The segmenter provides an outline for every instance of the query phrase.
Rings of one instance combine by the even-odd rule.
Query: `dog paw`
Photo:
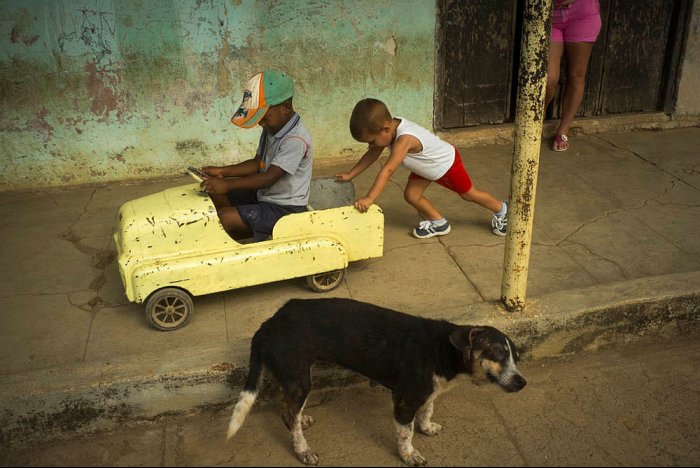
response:
[[[434,436],[438,434],[438,433],[442,431],[443,427],[442,425],[432,422],[431,422],[426,425],[422,427],[419,427],[419,431],[424,434],[430,436]]]
[[[412,466],[423,466],[427,465],[427,461],[417,449],[414,449],[410,455],[403,455],[402,453],[402,458],[405,464]]]
[[[301,421],[302,429],[305,430],[312,426],[313,425],[315,421],[314,421],[313,417],[307,415],[303,415],[301,419]]]
[[[318,465],[319,461],[319,457],[316,453],[309,449],[307,451],[301,452],[296,453],[297,458],[305,465]]]

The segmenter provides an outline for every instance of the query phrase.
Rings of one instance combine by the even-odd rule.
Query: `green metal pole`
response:
[[[501,300],[508,311],[518,311],[524,308],[525,302],[538,170],[544,112],[551,18],[551,0],[526,0],[524,8],[515,126],[514,151],[511,173],[510,200],[501,293]]]

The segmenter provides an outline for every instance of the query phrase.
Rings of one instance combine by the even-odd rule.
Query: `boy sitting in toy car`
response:
[[[310,135],[292,106],[293,82],[285,73],[267,70],[257,74],[247,82],[242,103],[230,121],[241,128],[252,128],[257,124],[263,128],[255,158],[237,164],[225,166],[208,166],[201,168],[208,177],[201,184],[202,188],[209,193],[217,209],[219,218],[225,230],[235,239],[252,237],[255,242],[267,239],[271,234],[274,226],[281,217],[288,214],[306,211],[308,205],[312,172],[312,149]]]

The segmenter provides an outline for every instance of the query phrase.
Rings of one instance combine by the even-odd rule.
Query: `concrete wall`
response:
[[[312,133],[317,160],[358,153],[363,149],[349,136],[348,117],[356,100],[370,96],[385,100],[395,114],[407,116],[426,126],[432,127],[435,53],[435,2],[421,0],[109,0],[5,0],[0,3],[0,190],[31,189],[154,177],[180,173],[186,165],[227,164],[252,157],[260,130],[241,130],[229,123],[248,78],[262,69],[273,68],[287,72],[296,80],[295,106]]]
[[[0,5],[0,191],[45,188],[166,176],[181,173],[186,165],[225,164],[251,158],[260,130],[241,130],[229,123],[248,78],[265,67],[287,71],[296,81],[295,107],[312,133],[317,161],[359,154],[364,148],[353,141],[346,126],[354,102],[369,95],[385,100],[395,114],[406,116],[432,129],[436,56],[436,1],[427,0],[1,0]],[[700,4],[695,2],[681,73],[676,115],[700,115]]]
[[[681,115],[694,114],[700,114],[700,1],[694,1],[689,30],[683,62],[681,68],[681,77],[679,85],[676,113]]]

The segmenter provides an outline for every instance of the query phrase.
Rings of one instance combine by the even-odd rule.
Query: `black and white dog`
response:
[[[475,377],[488,378],[509,392],[517,392],[525,386],[526,382],[516,365],[518,358],[515,346],[508,337],[493,327],[459,326],[449,322],[417,317],[351,299],[330,298],[326,299],[293,299],[277,311],[275,315],[263,323],[252,339],[249,374],[233,411],[226,437],[232,438],[239,429],[255,400],[264,368],[276,377],[282,386],[286,407],[283,418],[292,435],[295,454],[303,464],[316,465],[319,461],[318,455],[309,448],[302,432],[315,421],[302,413],[311,385],[310,370],[315,361],[335,363],[362,374],[392,391],[399,455],[407,465],[424,466],[426,461],[412,443],[415,422],[417,429],[426,435],[435,435],[443,428],[430,420],[433,412],[433,402],[437,395],[446,389],[446,384],[460,374],[469,374]]]

